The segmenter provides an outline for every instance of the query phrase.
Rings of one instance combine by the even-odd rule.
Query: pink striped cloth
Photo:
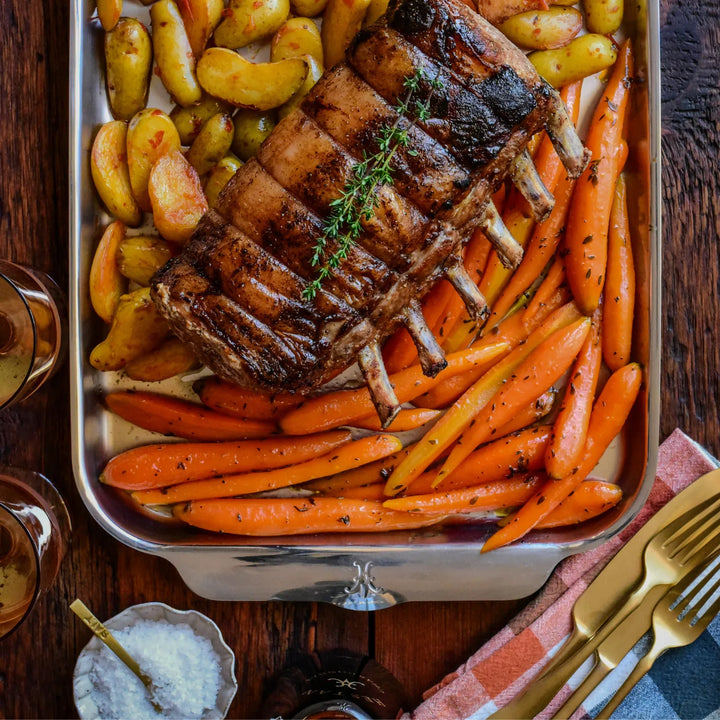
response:
[[[635,520],[621,533],[594,550],[570,557],[561,563],[543,588],[530,604],[461,666],[424,694],[424,701],[411,713],[404,714],[400,720],[483,720],[526,688],[572,629],[570,615],[574,602],[620,548],[649,518],[675,495],[700,476],[716,467],[714,459],[680,430],[676,430],[660,447],[656,480],[647,502]],[[538,718],[550,717],[572,690],[567,687]],[[586,714],[578,711],[577,718]]]

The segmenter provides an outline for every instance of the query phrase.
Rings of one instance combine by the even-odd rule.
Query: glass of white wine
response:
[[[64,299],[58,287],[50,277],[39,271],[4,260],[0,260],[0,409],[10,406],[26,398],[38,389],[53,373],[61,361],[65,348]]]
[[[57,575],[70,538],[71,525],[67,508],[58,491],[47,478],[36,472],[0,466],[0,640],[18,627],[31,610],[35,602],[51,586]]]

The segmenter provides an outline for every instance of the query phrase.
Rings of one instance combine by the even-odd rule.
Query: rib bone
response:
[[[539,176],[527,148],[515,158],[512,165],[511,174],[512,181],[529,204],[533,212],[533,216],[537,222],[543,222],[550,214],[554,206],[554,199]]]
[[[481,222],[480,226],[494,247],[500,259],[504,266],[513,269],[517,267],[523,258],[523,248],[509,232],[493,203],[489,202],[484,209],[484,216]]]
[[[577,178],[583,173],[590,159],[590,151],[584,147],[574,128],[573,124],[568,115],[566,106],[558,94],[553,110],[549,116],[545,127],[556,151],[568,173],[571,178]]]
[[[426,323],[418,302],[414,300],[406,307],[404,314],[404,323],[417,348],[421,366],[425,375],[435,377],[447,364],[444,353],[431,330]]]
[[[358,363],[369,390],[374,405],[378,414],[383,429],[387,428],[399,412],[400,405],[390,381],[377,343],[373,343],[362,348],[359,354]]]
[[[447,278],[461,297],[466,307],[471,318],[476,322],[483,320],[487,313],[488,309],[486,300],[458,258],[453,258],[445,267],[445,273]]]

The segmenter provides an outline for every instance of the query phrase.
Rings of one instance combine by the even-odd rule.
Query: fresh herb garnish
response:
[[[399,116],[393,124],[382,126],[376,138],[378,149],[373,155],[364,154],[363,160],[354,166],[352,176],[346,184],[341,195],[330,202],[330,212],[323,224],[323,229],[314,246],[311,265],[318,268],[317,276],[303,291],[303,299],[308,300],[314,299],[324,280],[333,275],[334,271],[347,257],[348,253],[362,232],[362,222],[371,219],[379,202],[379,187],[393,184],[392,171],[392,160],[398,147],[407,147],[409,143],[408,130],[399,128],[403,117],[408,118],[412,115],[417,121],[426,122],[430,117],[430,104],[433,91],[441,87],[438,77],[428,81],[431,87],[431,94],[423,101],[413,98],[426,74],[419,68],[414,75],[406,78],[403,83],[407,93],[394,109]],[[328,243],[336,241],[336,249],[326,257]],[[409,150],[413,156],[415,151]]]

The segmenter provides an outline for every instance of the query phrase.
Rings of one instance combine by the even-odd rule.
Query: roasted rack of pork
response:
[[[523,251],[504,226],[490,196],[510,176],[541,221],[551,209],[553,201],[537,174],[525,147],[530,137],[545,128],[569,175],[579,176],[588,159],[558,94],[539,77],[522,52],[460,0],[392,0],[386,16],[356,36],[343,62],[326,72],[298,109],[280,122],[255,157],[234,175],[215,208],[203,217],[186,249],[159,271],[152,283],[153,297],[177,335],[193,345],[200,359],[222,378],[260,390],[310,392],[357,361],[385,426],[399,409],[380,354],[383,341],[404,324],[414,340],[424,372],[433,376],[445,366],[444,353],[425,323],[419,303],[440,278],[448,279],[465,301],[471,317],[479,322],[486,311],[486,302],[463,268],[463,245],[478,226],[482,228],[507,266],[517,266]],[[392,183],[379,187],[376,212],[364,221],[363,231],[345,259],[311,300],[304,290],[318,275],[310,259],[333,200],[342,194],[357,162],[377,151],[382,128],[395,125],[407,130],[409,143],[393,152]],[[398,115],[395,109],[405,96],[408,77],[420,77],[416,98],[427,103],[431,115],[425,120]]]

